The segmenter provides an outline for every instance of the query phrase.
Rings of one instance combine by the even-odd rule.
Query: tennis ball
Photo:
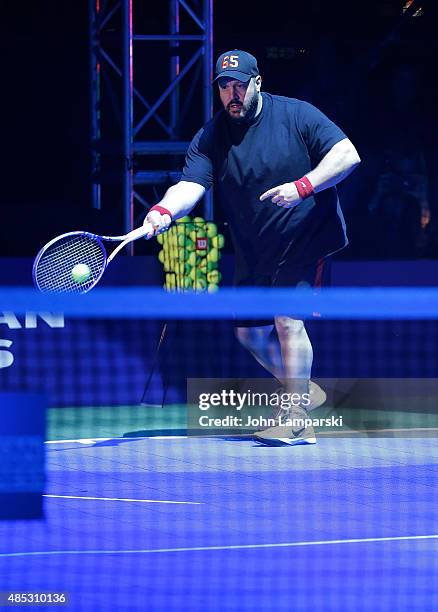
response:
[[[210,271],[207,275],[207,279],[209,283],[213,283],[216,284],[220,282],[221,278],[221,273],[218,271],[220,270],[212,270],[214,271]]]
[[[176,281],[175,280],[175,274],[171,273],[170,274],[166,274],[166,286],[169,288],[175,288]]]
[[[204,249],[198,249],[197,252],[198,257],[205,257],[207,255],[207,251]]]
[[[175,221],[177,223],[186,223],[191,221],[191,220],[190,216],[187,215],[180,218]]]
[[[205,238],[207,234],[205,229],[204,226],[199,226],[199,224],[196,228],[190,231],[189,234],[190,239],[195,243],[197,238]]]
[[[160,262],[160,263],[164,264],[166,256],[166,255],[164,251],[165,250],[161,250],[158,254],[158,259]]]
[[[220,249],[222,249],[224,246],[224,237],[222,234],[218,234],[218,235],[213,237],[212,239],[212,243],[213,247]]]
[[[212,238],[217,235],[218,232],[216,224],[212,222],[208,222],[206,225],[206,232],[208,237],[211,238]]]
[[[203,290],[207,288],[207,282],[205,279],[205,277],[200,277],[195,280],[193,284],[193,288],[197,290]]]
[[[220,259],[221,255],[218,249],[213,247],[207,255],[207,261],[212,262],[216,262]]]
[[[188,276],[192,279],[190,280],[196,281],[201,280],[205,282],[205,287],[207,283],[207,281],[206,276],[199,269],[195,268],[193,268]]]
[[[187,236],[186,241],[185,248],[188,253],[193,252],[195,249],[195,245],[193,241],[188,237]]]
[[[212,270],[216,270],[217,268],[217,262],[207,260],[207,272],[211,272]]]
[[[178,274],[182,275],[186,275],[190,273],[190,267],[187,263],[183,262],[178,262],[175,267]]]
[[[197,255],[196,251],[194,251],[190,253],[187,262],[188,260],[189,265],[193,267],[196,266],[197,262]]]
[[[188,241],[190,241],[190,238],[187,232],[183,231],[178,234],[177,241],[180,247],[181,246],[185,246]],[[180,229],[181,229],[181,227],[177,228]],[[183,230],[186,228],[182,228]]]
[[[215,284],[212,283],[208,284],[207,290],[209,293],[213,293],[219,290],[219,287]]]
[[[205,238],[207,237],[207,233],[205,227],[206,226],[199,226],[199,224],[196,228],[195,232],[197,238]]]
[[[74,282],[81,283],[85,282],[89,279],[91,275],[91,271],[88,265],[81,263],[83,264],[78,264],[73,267],[71,272],[71,276]]]
[[[156,237],[158,244],[162,245],[164,242],[164,238],[162,234],[157,235]]]
[[[193,218],[193,223],[195,223],[197,225],[205,225],[205,220],[201,217],[197,217]]]

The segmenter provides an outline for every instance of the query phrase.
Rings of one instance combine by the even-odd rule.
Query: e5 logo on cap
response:
[[[237,68],[239,64],[239,56],[237,55],[233,55],[229,56],[227,55],[223,57],[222,62],[221,69],[224,70],[229,67],[232,68]]]

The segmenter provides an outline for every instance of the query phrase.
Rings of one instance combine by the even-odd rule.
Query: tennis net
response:
[[[48,296],[26,289],[3,288],[0,351],[2,425],[0,432],[2,499],[11,509],[0,523],[1,604],[9,592],[46,593],[66,593],[71,609],[144,609],[146,599],[152,610],[218,610],[289,609],[292,600],[298,609],[408,609],[428,610],[437,573],[436,497],[432,494],[436,483],[438,416],[438,291],[434,289],[349,289],[260,291],[224,289],[212,294],[171,293],[153,289],[97,289],[86,296]],[[236,338],[235,325],[239,320],[270,321],[277,314],[303,319],[313,346],[312,386],[323,393],[311,412],[318,444],[278,448],[259,445],[252,438],[261,421],[247,424],[249,417],[265,418],[283,399],[286,382],[268,372]],[[45,434],[39,418],[30,419],[31,405],[45,417]],[[32,499],[29,512],[13,514]]]

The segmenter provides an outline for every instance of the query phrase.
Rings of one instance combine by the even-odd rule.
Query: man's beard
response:
[[[228,110],[228,116],[234,123],[239,124],[243,124],[251,121],[254,117],[256,113],[258,105],[259,94],[255,91],[252,96],[248,101],[247,106],[244,106],[243,108],[245,112],[244,116],[240,116],[234,117]]]

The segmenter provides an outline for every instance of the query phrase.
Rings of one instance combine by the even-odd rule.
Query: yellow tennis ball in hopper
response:
[[[208,237],[211,238],[212,238],[217,235],[218,232],[216,224],[212,222],[208,222],[206,225],[206,232]]]
[[[193,287],[194,289],[199,290],[203,290],[207,288],[207,282],[205,278],[206,277],[200,277],[195,280],[194,279]]]
[[[210,293],[218,292],[219,288],[216,284],[211,283],[209,285],[208,283],[207,291]]]
[[[72,269],[71,274],[73,281],[77,283],[81,283],[85,282],[89,279],[91,275],[91,271],[88,265],[83,263],[75,265]]]
[[[175,274],[173,273],[168,273],[170,274],[166,274],[166,286],[169,288],[175,288],[176,283]]]
[[[212,248],[208,254],[207,255],[207,261],[210,262],[217,262],[220,258],[221,256],[220,251],[216,248]]]
[[[197,281],[199,280],[207,285],[207,282],[206,275],[202,273],[203,272],[196,268],[192,268],[191,272],[190,272],[189,276],[193,281]]]
[[[189,263],[189,265],[193,267],[196,266],[197,262],[197,255],[196,251],[192,251],[194,252],[190,252],[187,262]]]
[[[179,288],[184,288],[185,279],[184,275],[178,274],[176,276],[176,287]]]
[[[205,238],[207,237],[207,233],[205,227],[205,225],[197,225],[195,230],[196,238]]]
[[[186,262],[178,262],[176,265],[177,272],[181,275],[186,275],[189,273],[190,273],[191,268],[190,267]]]
[[[178,260],[181,262],[187,262],[189,258],[189,252],[184,248],[182,247],[178,249]]]
[[[222,249],[224,246],[224,236],[221,234],[217,234],[217,236],[214,236],[212,239],[212,243],[213,247],[220,249]]]
[[[218,271],[220,270],[215,270],[208,272],[207,277],[207,279],[209,283],[218,284],[221,279],[221,273]]]
[[[184,245],[187,252],[193,252],[195,249],[195,245],[193,241],[188,237],[187,237],[185,245]]]

